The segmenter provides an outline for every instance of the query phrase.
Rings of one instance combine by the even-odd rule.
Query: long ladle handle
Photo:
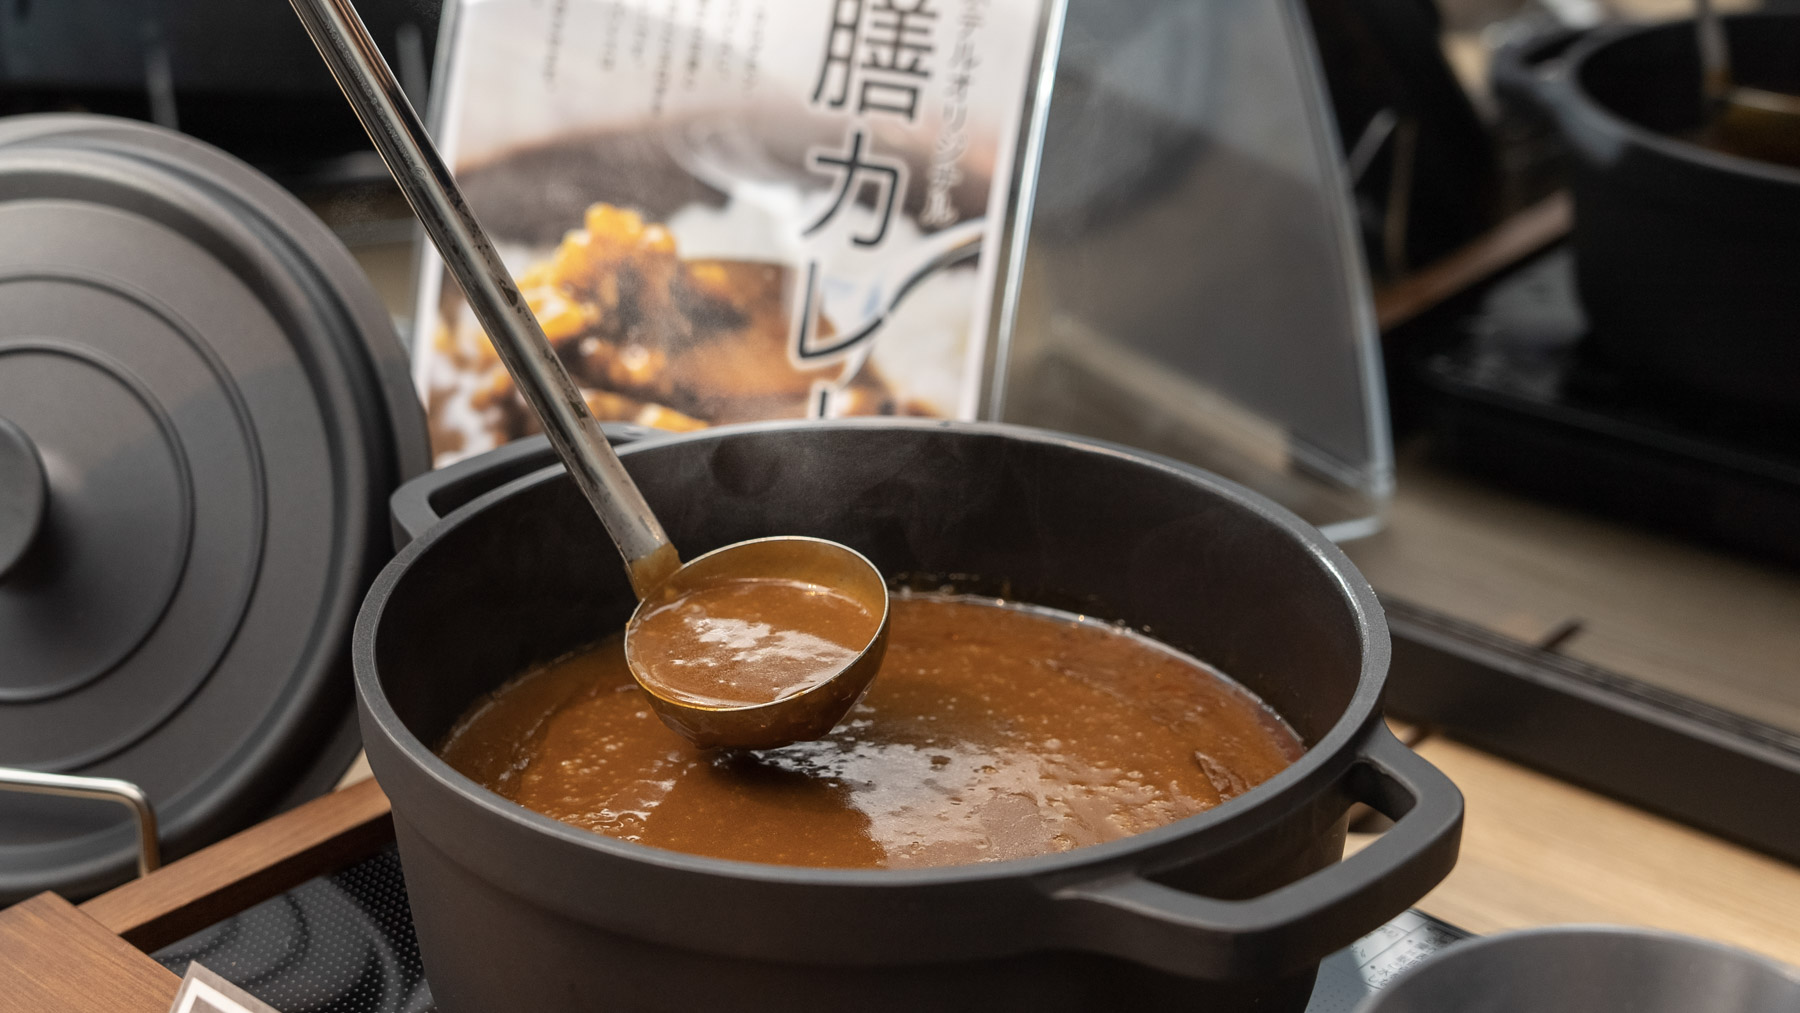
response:
[[[551,442],[626,560],[634,587],[642,596],[680,565],[664,531],[607,441],[599,425],[555,353],[513,279],[472,212],[412,106],[348,0],[290,0],[293,7],[406,198],[427,231],[509,372],[543,425]]]

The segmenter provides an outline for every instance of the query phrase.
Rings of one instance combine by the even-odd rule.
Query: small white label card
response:
[[[274,1007],[258,999],[197,962],[192,962],[189,966],[174,1000],[169,1009],[169,1013],[280,1013]]]

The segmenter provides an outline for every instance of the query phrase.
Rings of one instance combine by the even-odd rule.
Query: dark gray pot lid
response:
[[[180,135],[127,121],[61,115],[0,121],[0,633],[0,765],[123,778],[142,786],[158,809],[165,852],[175,857],[331,785],[355,752],[348,636],[364,587],[387,557],[386,495],[428,461],[424,422],[391,321],[348,253],[312,215],[273,184],[229,156]],[[79,897],[125,880],[135,867],[134,836],[121,810],[101,803],[0,793],[0,904],[48,888]]]

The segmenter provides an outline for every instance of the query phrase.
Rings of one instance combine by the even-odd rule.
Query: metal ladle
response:
[[[725,577],[791,579],[820,583],[855,599],[880,620],[869,642],[838,673],[802,692],[768,703],[723,707],[704,706],[669,698],[632,669],[662,721],[702,747],[767,748],[824,736],[859,699],[878,669],[888,630],[888,594],[879,572],[863,555],[836,543],[814,538],[784,537],[751,540],[712,551],[683,566],[660,524],[624,468],[464,198],[412,106],[348,0],[291,0],[292,5],[406,198],[464,292],[469,305],[572,476],[622,554],[640,604],[626,630],[628,645],[650,595],[662,597]]]
[[[1702,73],[1702,93],[1707,109],[1706,132],[1708,141],[1718,148],[1743,156],[1800,167],[1800,95],[1740,85],[1734,80],[1724,26],[1712,0],[1696,0],[1696,29]]]

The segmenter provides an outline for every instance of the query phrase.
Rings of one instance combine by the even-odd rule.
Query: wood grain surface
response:
[[[0,911],[0,1013],[52,1013],[56,1011],[90,1011],[94,1013],[166,1013],[180,983],[178,977],[55,894],[44,893]]]
[[[1415,748],[1453,780],[1465,794],[1466,814],[1461,854],[1453,872],[1416,906],[1464,929],[1484,935],[1512,929],[1568,923],[1604,923],[1654,927],[1729,943],[1800,966],[1800,868],[1536,773],[1454,741],[1433,736]],[[1353,834],[1351,848],[1363,847],[1371,837]]]
[[[362,859],[393,838],[388,800],[374,780],[365,780],[291,810],[164,867],[151,876],[134,881],[83,903],[80,911],[143,950],[155,950],[317,876]]]

